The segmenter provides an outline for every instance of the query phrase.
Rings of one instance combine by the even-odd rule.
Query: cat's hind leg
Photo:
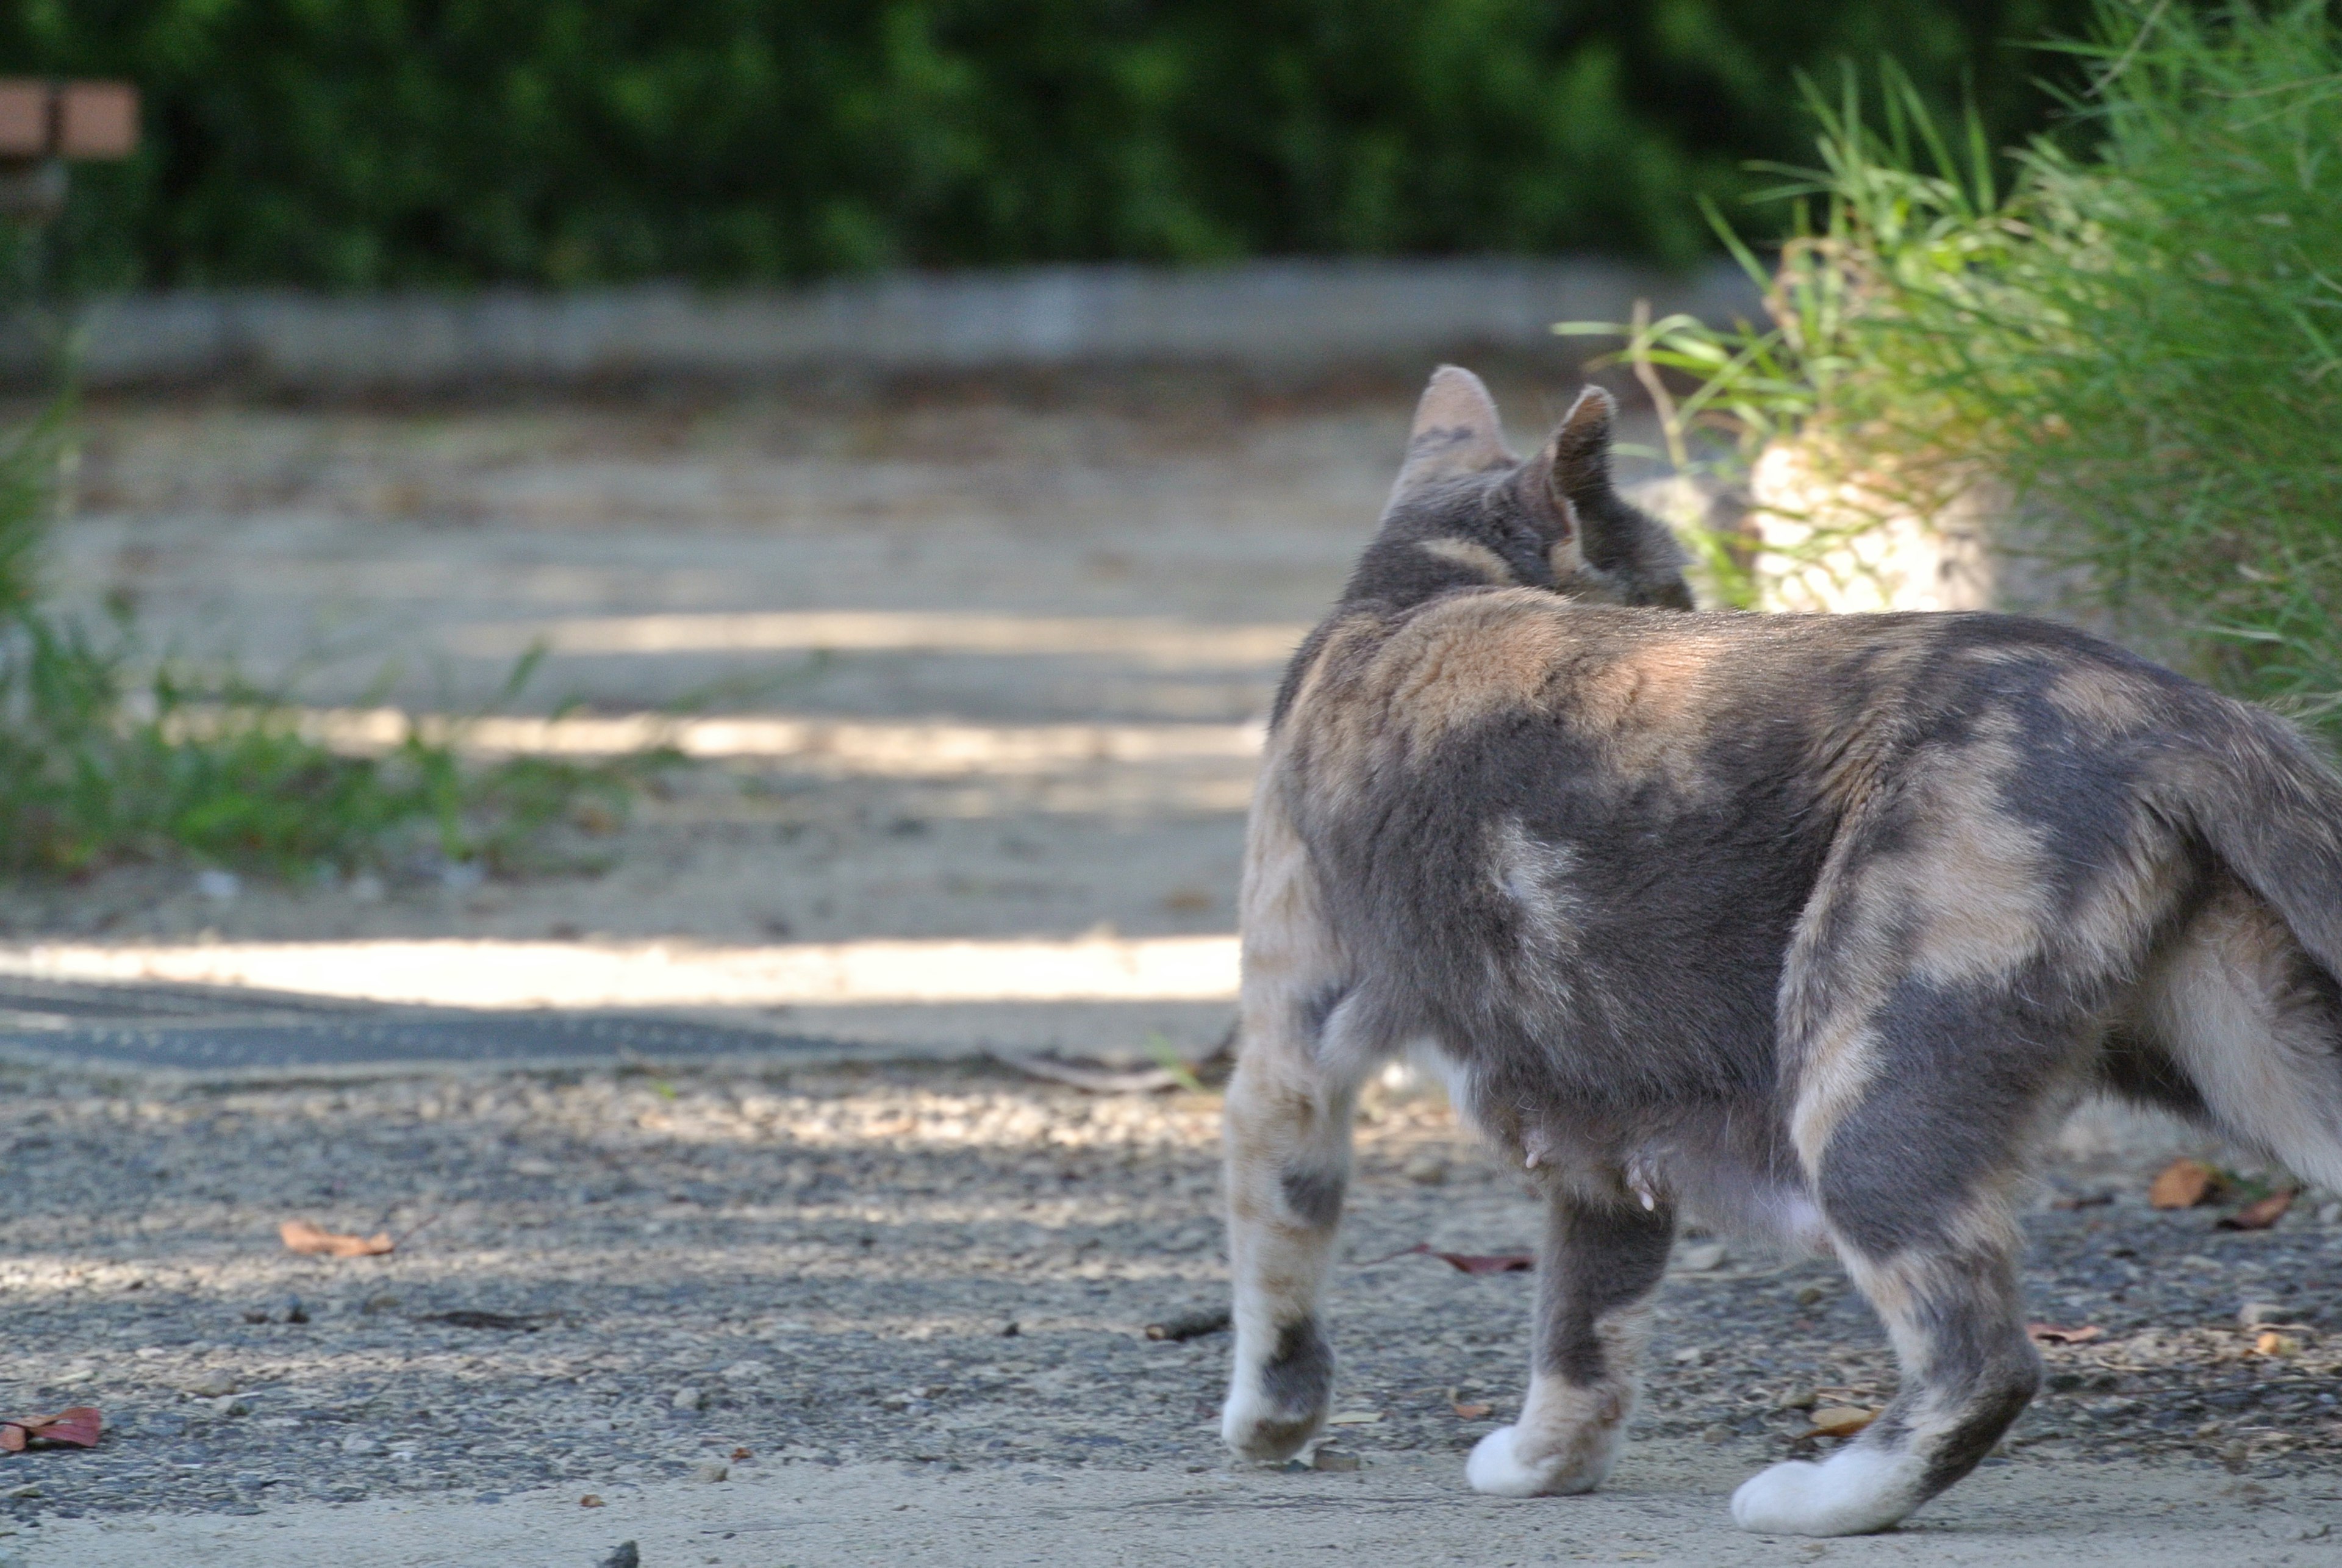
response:
[[[1540,1250],[1530,1385],[1519,1420],[1482,1438],[1467,1461],[1466,1480],[1477,1492],[1511,1497],[1591,1492],[1606,1480],[1616,1460],[1637,1393],[1637,1365],[1649,1326],[1649,1299],[1663,1274],[1674,1235],[1674,1215],[1664,1203],[1646,1209],[1628,1193],[1586,1192],[1557,1180]]]
[[[1751,1531],[1816,1535],[1858,1534],[1887,1528],[1975,1468],[2033,1396],[2040,1380],[2039,1360],[2027,1337],[2019,1289],[2014,1203],[2035,1138],[2064,1105],[2057,1090],[2056,1035],[2019,993],[1992,1001],[1910,989],[1827,1049],[1868,1060],[1861,1071],[1813,1074],[1799,1100],[1794,1128],[1830,1234],[1849,1274],[1885,1323],[1898,1357],[1900,1383],[1894,1397],[1867,1429],[1824,1461],[1779,1463],[1743,1484],[1731,1502],[1735,1521]]]

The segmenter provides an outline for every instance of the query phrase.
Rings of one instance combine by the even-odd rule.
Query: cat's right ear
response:
[[[1389,499],[1396,504],[1422,485],[1438,479],[1511,465],[1518,460],[1505,445],[1497,410],[1485,385],[1470,372],[1453,365],[1442,365],[1435,372],[1418,404],[1409,436],[1406,454]]]

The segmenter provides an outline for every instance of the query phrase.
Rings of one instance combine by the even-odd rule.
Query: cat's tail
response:
[[[2221,722],[2213,726],[2186,792],[2192,824],[2214,853],[2240,881],[2275,910],[2293,936],[2336,984],[2342,986],[2342,782],[2289,724],[2265,710],[2226,699],[2215,699]]]
[[[2192,727],[2176,797],[2165,803],[2225,868],[2202,906],[2160,954],[2142,990],[2142,1030],[2181,1074],[2197,1114],[2237,1142],[2258,1147],[2303,1176],[2342,1189],[2342,783],[2289,725],[2265,711],[2223,698],[2209,698],[2210,722]]]

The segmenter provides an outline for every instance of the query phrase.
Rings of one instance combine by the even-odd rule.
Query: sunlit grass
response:
[[[1697,461],[1697,431],[1721,432],[1733,445],[1726,477],[1742,475],[1766,444],[1785,439],[1897,510],[1932,516],[1957,494],[2001,486],[2000,548],[2055,570],[2117,629],[2227,688],[2342,727],[2342,31],[2322,4],[2203,7],[2103,0],[2092,36],[2061,47],[2087,60],[2092,80],[2062,139],[2038,139],[2020,155],[2015,188],[2000,190],[1980,133],[1946,136],[1891,68],[1878,104],[1865,105],[1850,76],[1837,99],[1814,95],[1821,166],[1788,171],[1775,195],[1798,204],[1797,234],[1771,267],[1739,251],[1767,288],[1767,321],[1716,331],[1683,316],[1636,324],[1625,356],[1646,371],[1688,374],[1696,389],[1666,407],[1676,459]],[[1743,603],[1755,596],[1742,541],[1705,539],[1713,576]]]

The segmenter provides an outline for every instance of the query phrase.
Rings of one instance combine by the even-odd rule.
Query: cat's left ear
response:
[[[1609,454],[1616,402],[1609,394],[1596,386],[1585,387],[1537,454],[1523,466],[1522,482],[1525,501],[1541,521],[1548,540],[1548,552],[1556,579],[1565,579],[1584,564],[1579,520],[1586,505],[1608,492],[1610,485]]]

